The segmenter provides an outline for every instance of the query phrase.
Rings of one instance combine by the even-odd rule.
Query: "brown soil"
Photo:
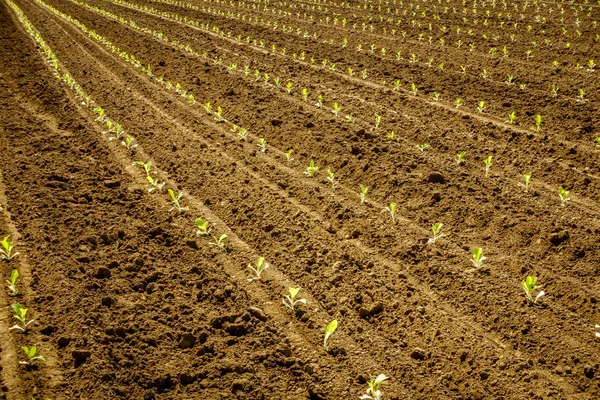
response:
[[[194,7],[136,0],[122,4],[106,0],[16,0],[17,4],[56,55],[62,68],[138,142],[132,151],[113,140],[63,81],[55,78],[44,56],[7,3],[1,2],[0,134],[0,237],[10,234],[20,255],[1,265],[4,278],[16,267],[21,275],[21,294],[15,299],[2,289],[0,324],[1,399],[113,399],[355,399],[366,392],[368,377],[383,373],[391,379],[383,385],[384,399],[592,399],[600,397],[600,355],[593,325],[600,323],[598,296],[600,289],[600,168],[594,138],[600,135],[600,73],[572,67],[600,56],[589,22],[598,19],[600,7],[590,6],[589,15],[568,9],[564,19],[583,21],[582,38],[574,39],[572,51],[539,48],[534,59],[488,55],[489,41],[480,41],[476,52],[456,48],[448,33],[446,46],[418,40],[418,29],[379,21],[371,34],[350,26],[379,16],[378,9],[352,10],[348,27],[316,21],[350,11],[342,3],[311,11],[316,22],[301,15],[316,3],[296,0],[253,8],[258,2],[223,3],[211,0],[194,0]],[[193,105],[53,11],[51,7],[85,25],[171,82],[179,82],[199,103]],[[563,44],[560,22],[550,17],[546,31],[520,29],[510,51],[523,55],[532,39]],[[166,188],[183,192],[183,212],[172,211],[167,193],[149,192],[145,173],[133,161],[149,161]],[[10,304],[22,303],[35,321],[27,334],[7,330],[13,323]],[[537,276],[546,293],[534,307],[528,304],[519,283],[527,275]],[[209,244],[213,238],[197,236],[194,221],[198,216],[210,221],[213,235],[229,234],[225,250]],[[295,313],[281,304],[289,286],[297,286],[308,303]],[[18,364],[25,358],[20,346],[36,345],[47,361],[32,369]],[[271,265],[261,279],[249,282],[248,265],[261,256]],[[323,347],[323,326],[335,318],[340,322],[327,350]],[[471,248],[482,247],[487,258],[481,271],[471,268]],[[428,245],[431,224],[442,221],[446,236]],[[217,122],[201,105],[221,106],[227,122]],[[282,24],[320,33],[318,40],[281,29]],[[441,23],[453,28],[462,22],[462,15],[444,14]],[[238,141],[230,123],[248,128],[248,141]],[[522,174],[532,171],[532,186],[527,193],[519,186]],[[561,208],[557,186],[570,190],[570,200]],[[303,174],[312,158],[320,169],[314,178]],[[499,50],[509,34],[494,26],[485,32],[500,35]],[[396,224],[383,209],[391,202],[397,203]],[[541,132],[531,130],[535,113],[544,116]],[[512,73],[526,89],[502,83]],[[359,183],[369,187],[365,205],[359,200]],[[329,167],[339,182],[334,191],[326,178]],[[250,74],[226,69],[232,63],[249,67]],[[387,55],[367,50],[372,42],[389,50]],[[585,88],[587,103],[576,103],[577,89]],[[485,174],[483,158],[494,156],[489,176]],[[410,32],[406,39],[390,35],[391,28]],[[511,110],[518,114],[517,125],[504,123]],[[548,87],[558,81],[561,95],[553,98]],[[452,159],[467,150],[466,162],[459,166]],[[343,106],[339,118],[330,111],[334,101]],[[197,27],[175,19],[174,15],[201,22]],[[257,150],[258,138],[267,139],[267,152]],[[236,39],[237,34],[259,40],[256,44]],[[151,31],[163,32],[170,42],[160,41]],[[381,127],[374,129],[374,114],[382,115]],[[466,104],[457,110],[452,103],[460,96]],[[475,110],[479,100],[486,101],[485,113]],[[422,153],[414,147],[425,142],[432,146]],[[283,89],[288,81],[294,82],[291,96]],[[413,81],[419,89],[416,97],[408,92]],[[488,81],[479,77],[483,68],[492,74]],[[436,58],[432,68],[423,64],[428,56]],[[323,59],[336,64],[336,70],[321,65]],[[472,71],[462,75],[459,66],[469,64]],[[302,100],[301,87],[309,90],[309,101]],[[318,93],[324,96],[324,106],[316,107]],[[407,60],[410,53],[418,54],[418,64]],[[441,102],[431,101],[435,91],[441,93]],[[359,72],[366,67],[369,77],[363,81]],[[282,155],[294,148],[292,162]],[[403,59],[395,60],[394,53],[402,48]],[[307,59],[292,58],[305,50]],[[534,9],[523,12],[532,21]],[[191,53],[173,41],[191,46]],[[549,64],[559,58],[562,68]],[[281,76],[281,89],[272,83]],[[385,137],[393,129],[396,140]]]

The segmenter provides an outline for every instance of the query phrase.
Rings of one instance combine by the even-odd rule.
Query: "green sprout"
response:
[[[152,163],[151,161],[145,162],[145,163],[141,161],[136,161],[132,164],[135,165],[142,166],[147,176],[150,176],[151,171]]]
[[[368,191],[368,187],[367,187],[362,184],[359,184],[361,193],[360,194],[361,204],[364,204],[366,200],[366,195]]]
[[[300,290],[300,288],[295,288],[289,287],[288,290],[289,294],[284,297],[283,300],[283,304],[287,307],[294,311],[297,309],[295,308],[297,304],[306,304],[306,299],[296,299],[297,294]]]
[[[13,252],[14,249],[13,242],[9,241],[10,235],[5,236],[0,242],[0,260],[5,259],[9,261],[19,254],[18,252]]]
[[[377,114],[375,116],[375,129],[379,129],[378,128],[381,122],[381,115]]]
[[[443,224],[441,223],[436,223],[432,225],[432,229],[433,235],[428,241],[428,244],[433,244],[439,239],[447,235],[443,234],[445,233],[441,233],[441,228],[442,230]]]
[[[246,141],[247,139],[247,130],[246,128],[240,127],[237,133],[238,137],[238,140]]]
[[[277,88],[281,88],[280,87],[281,82],[279,77],[275,77],[277,78],[274,78],[274,82]]]
[[[133,136],[127,135],[129,136],[126,136],[122,143],[128,150],[132,150],[138,146],[138,145],[134,143],[135,139]]]
[[[213,245],[219,247],[217,248],[224,249],[225,247],[225,240],[227,239],[228,235],[226,234],[221,234],[219,237],[213,236],[213,242],[209,242],[209,245]]]
[[[332,111],[337,118],[339,112],[341,109],[341,108],[336,101],[333,105]]]
[[[10,290],[12,295],[15,296],[18,294],[19,274],[17,269],[15,269],[11,271],[10,279],[5,281],[8,285],[8,289]]]
[[[508,120],[507,120],[504,122],[513,125],[516,120],[516,115],[514,111],[512,111],[509,115]]]
[[[466,155],[466,151],[462,151],[456,155],[455,161],[457,165],[461,165],[459,164],[464,163],[464,158]]]
[[[286,91],[291,95],[293,84],[290,82],[289,81],[286,85]]]
[[[316,106],[320,108],[321,107],[322,107],[324,99],[322,95],[318,95],[317,100]]]
[[[531,178],[532,176],[532,172],[530,172],[523,175],[524,181],[524,183],[519,183],[518,185],[525,188],[525,192],[528,192],[529,187]]]
[[[535,297],[533,297],[534,291],[540,290],[541,286],[536,286],[537,277],[532,276],[528,276],[520,283],[525,293],[527,300],[532,304],[536,304],[538,299],[545,295],[545,291],[539,291]]]
[[[315,175],[317,173],[319,168],[315,166],[314,160],[311,159],[309,165],[306,169],[304,173],[307,176],[311,177]]]
[[[351,114],[349,114],[344,117],[346,121],[351,122],[349,123],[354,123],[355,121]]]
[[[260,152],[266,152],[267,147],[267,143],[266,139],[262,138],[259,138],[259,143],[258,141],[257,147],[258,147]]]
[[[430,145],[426,143],[423,144],[417,145],[416,146],[416,147],[419,151],[424,152],[424,150],[428,149],[429,147],[430,149]]]
[[[175,210],[179,212],[180,212],[184,211],[189,209],[186,206],[185,208],[181,206],[180,201],[183,195],[183,192],[180,192],[176,195],[174,191],[171,189],[167,189],[169,195],[171,199],[172,204],[172,208],[169,211]]]
[[[600,324],[596,324],[595,327],[596,330],[600,330]],[[595,335],[598,338],[600,338],[600,332],[596,332]]]
[[[600,148],[600,136],[596,137],[594,141],[595,141],[595,147],[596,147]]]
[[[210,103],[211,102],[209,102],[205,104],[204,107],[207,113],[207,114],[211,114],[212,112],[212,107]]]
[[[225,120],[222,115],[223,110],[222,109],[219,105],[217,108],[217,111],[213,114],[215,114],[215,118],[218,122],[222,122],[225,121]]]
[[[29,325],[35,321],[31,320],[28,321],[26,316],[28,309],[24,307],[18,303],[16,303],[11,306],[14,313],[13,318],[17,319],[22,325],[17,324],[8,329],[11,330],[16,329],[26,333]]]
[[[584,98],[585,93],[583,89],[579,89],[578,91],[579,93],[577,97],[576,98],[576,102],[579,103],[583,104],[583,103],[587,102],[587,99]]]
[[[488,177],[490,168],[491,168],[492,162],[492,157],[490,154],[485,160],[484,158],[485,170],[485,176]]]
[[[475,268],[479,269],[483,266],[483,262],[487,259],[483,254],[483,249],[481,248],[475,247],[477,248],[473,248],[472,262],[475,267]]]
[[[391,216],[393,223],[395,223],[396,203],[392,202],[381,211],[383,212],[389,212],[389,213]]]
[[[437,102],[440,100],[440,93],[438,92],[434,92],[433,95],[433,100]]]
[[[381,386],[385,381],[389,379],[388,377],[383,374],[380,374],[376,377],[371,377],[368,383],[368,388],[365,395],[360,396],[359,400],[381,400],[383,397],[383,393],[381,390]]]
[[[535,126],[531,128],[533,130],[537,132],[539,132],[541,129],[542,119],[541,115],[537,114],[534,118],[535,118]]]
[[[410,92],[414,95],[416,96],[418,91],[418,90],[415,83],[411,83],[411,87]]]
[[[561,206],[565,207],[564,206],[566,205],[566,201],[570,200],[569,196],[568,198],[570,192],[566,190],[561,186],[558,187],[559,196],[561,200]]]
[[[361,72],[362,79],[365,80],[366,80],[367,76],[367,69],[363,69]]]
[[[148,181],[152,186],[152,187],[148,189],[148,192],[153,192],[154,190],[158,190],[160,193],[165,184],[165,182],[159,183],[160,182],[156,179],[155,179],[149,175],[148,174],[146,178]]]
[[[289,149],[284,155],[286,159],[287,162],[292,161],[294,158],[293,159],[292,155],[294,152],[294,150],[293,149]]]
[[[259,280],[261,278],[261,274],[269,267],[269,264],[265,262],[265,261],[264,257],[259,257],[257,261],[256,262],[255,266],[248,264],[247,268],[255,275],[249,279],[248,277],[248,281],[251,282],[255,280]]]
[[[325,350],[328,351],[328,341],[330,337],[336,330],[338,326],[338,322],[337,320],[333,320],[325,326],[324,343]]]
[[[393,131],[392,131],[387,134],[387,139],[394,140],[395,140],[396,136],[395,132]]]
[[[338,183],[336,179],[335,181],[334,173],[329,169],[327,171],[328,176],[327,179],[332,185],[332,189],[335,190]]]
[[[479,101],[478,104],[477,108],[478,112],[483,113],[483,112],[485,108],[485,102],[483,101]]]
[[[458,108],[462,105],[462,100],[461,98],[457,98],[454,103],[455,104],[455,108],[459,109]]]
[[[195,224],[198,229],[196,232],[198,236],[205,236],[209,234],[210,233],[210,229],[208,221],[203,220],[202,218],[199,218],[195,220]]]
[[[559,89],[556,83],[553,83],[551,87],[551,90],[553,97],[556,97]]]
[[[27,361],[20,361],[19,364],[24,365],[32,365],[37,362],[45,362],[45,358],[44,357],[40,355],[36,355],[37,351],[36,345],[29,348],[30,347],[24,346],[23,345],[22,349],[26,355],[27,355],[28,359]]]
[[[303,88],[301,92],[302,97],[305,102],[308,100],[308,95],[309,93],[307,89],[305,88]]]

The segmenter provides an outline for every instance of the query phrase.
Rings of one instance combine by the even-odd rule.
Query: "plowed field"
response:
[[[368,1],[276,0],[1,0],[0,7],[0,235],[5,245],[0,295],[0,399],[356,399],[367,394],[378,399],[600,399],[600,218],[600,66],[600,5],[591,2],[412,0]],[[16,304],[26,308],[27,330],[13,329]],[[369,380],[383,373],[388,378],[376,393],[367,392]],[[294,310],[283,303],[290,288],[300,288]],[[529,301],[522,284],[528,276],[538,278]],[[29,360],[22,347],[34,347],[45,360]],[[339,327],[325,340],[325,326],[335,319]],[[263,260],[269,267],[257,276],[250,268]],[[477,247],[484,256],[474,261]]]

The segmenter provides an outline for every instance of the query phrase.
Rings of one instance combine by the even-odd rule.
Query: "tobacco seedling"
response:
[[[160,193],[165,184],[164,182],[160,183],[152,177],[150,175],[146,175],[148,176],[146,177],[148,181],[152,186],[152,187],[148,189],[149,192],[153,192],[154,190],[158,190]]]
[[[28,359],[27,361],[20,361],[19,364],[24,365],[32,365],[37,362],[45,362],[45,358],[44,357],[40,355],[36,355],[37,351],[36,345],[29,348],[30,347],[24,346],[23,345],[22,349],[26,355],[27,355]]]
[[[483,249],[481,248],[477,248],[477,247],[473,249],[472,262],[475,267],[475,268],[479,269],[483,266],[483,262],[487,259],[483,254]]]
[[[142,166],[147,176],[150,176],[152,163],[153,162],[149,161],[145,163],[141,161],[135,161],[133,164],[135,165]]]
[[[17,324],[8,329],[11,330],[16,329],[21,331],[26,334],[27,328],[30,324],[34,322],[34,320],[30,320],[28,321],[26,316],[28,309],[24,307],[18,303],[16,303],[11,306],[14,313],[13,318],[17,319],[22,325]]]
[[[433,100],[437,102],[440,100],[440,93],[438,92],[434,92],[433,95]]]
[[[172,208],[169,211],[175,210],[179,212],[180,212],[184,211],[189,209],[186,206],[185,208],[180,205],[180,201],[183,195],[183,192],[180,192],[176,195],[174,191],[171,189],[167,189],[169,195],[171,199],[172,204]]]
[[[389,212],[391,216],[393,223],[395,223],[396,204],[397,203],[391,202],[388,206],[383,209],[382,212]]]
[[[368,383],[368,388],[365,395],[361,395],[359,399],[364,400],[382,400],[383,396],[383,392],[381,390],[381,385],[389,378],[383,374],[381,374],[376,377],[371,377]]]
[[[535,124],[537,124],[533,127],[532,128],[534,131],[539,132],[541,129],[542,118],[541,115],[537,114],[539,115],[535,115]]]
[[[209,102],[205,104],[204,107],[207,113],[207,114],[211,114],[212,110],[212,106],[211,106],[210,102]]]
[[[395,132],[393,131],[392,131],[387,134],[387,138],[391,140],[395,140],[396,136]]]
[[[257,146],[262,153],[266,152],[267,146],[267,144],[266,139],[262,138],[259,138],[259,142],[258,142]]]
[[[18,294],[19,274],[17,269],[13,269],[11,273],[10,278],[9,280],[5,280],[8,286],[9,291],[10,290],[12,295],[15,296]]]
[[[218,122],[222,122],[226,120],[222,117],[222,112],[223,112],[222,108],[219,106],[218,105],[217,110],[214,114],[215,114],[215,118]]]
[[[341,109],[341,108],[336,101],[333,105],[332,111],[337,118],[339,112]]]
[[[251,282],[255,280],[259,280],[261,278],[261,274],[269,267],[269,264],[264,261],[266,260],[262,257],[261,258],[260,256],[256,262],[255,266],[248,264],[247,268],[255,275],[249,279],[248,277],[248,281]]]
[[[303,88],[301,92],[302,97],[305,102],[308,100],[308,90],[305,88]]]
[[[595,333],[595,336],[598,338],[600,338],[600,328],[600,324],[596,324],[595,327],[596,330],[599,330],[599,331]]]
[[[423,152],[429,148],[430,148],[430,145],[426,143],[418,145],[416,145],[417,150]]]
[[[213,245],[219,247],[220,249],[224,249],[225,247],[225,240],[227,239],[228,235],[226,234],[221,234],[219,237],[213,236],[213,242],[209,242],[209,245]]]
[[[596,137],[594,141],[595,141],[595,147],[599,147],[600,149],[600,136]]]
[[[334,174],[329,168],[327,171],[328,176],[327,179],[332,185],[332,188],[334,191],[338,183],[335,179]]]
[[[19,254],[18,252],[13,252],[14,248],[13,244],[14,243],[9,241],[10,235],[5,236],[0,242],[0,260],[5,259],[9,261]]]
[[[466,155],[466,151],[462,151],[456,155],[455,161],[457,165],[459,165],[464,162],[464,158]]]
[[[576,98],[576,102],[582,104],[588,101],[584,98],[585,93],[583,89],[579,89],[579,93],[577,97]]]
[[[294,151],[293,149],[289,149],[284,155],[286,159],[287,162],[292,161],[294,158],[293,159],[292,155]]]
[[[333,320],[325,326],[324,343],[325,350],[328,351],[328,341],[330,337],[336,330],[338,326],[338,322],[337,320]]]
[[[247,139],[247,129],[240,127],[237,134],[238,136],[238,140],[246,141]]]
[[[492,157],[490,154],[485,160],[484,158],[485,168],[485,176],[488,177],[489,173],[489,169],[491,168],[492,162]]]
[[[483,112],[485,108],[485,102],[483,101],[479,101],[477,108],[478,112],[483,113]]]
[[[530,172],[523,175],[524,181],[524,183],[519,183],[519,187],[520,186],[525,188],[525,192],[528,192],[529,187],[530,183],[531,175],[532,177],[532,172]]]
[[[535,297],[533,297],[534,292],[542,287],[536,285],[537,277],[531,276],[527,276],[521,283],[523,289],[525,293],[527,300],[532,304],[536,304],[538,299],[545,295],[545,291],[539,291]]]
[[[315,175],[318,171],[319,168],[315,166],[314,160],[310,160],[309,166],[308,166],[304,172],[305,175],[311,177]]]
[[[138,146],[138,145],[134,143],[135,139],[134,137],[128,135],[125,138],[122,142],[122,143],[128,150],[132,150]]]
[[[455,108],[459,109],[458,108],[462,105],[462,100],[461,98],[457,98],[454,103],[455,104]]]
[[[320,108],[321,106],[322,108],[323,102],[324,100],[322,95],[318,95],[317,100],[316,106]]]
[[[283,304],[287,307],[294,311],[297,309],[295,308],[297,304],[306,304],[306,299],[296,299],[297,294],[300,290],[300,288],[295,288],[289,287],[288,290],[289,294],[284,297],[283,300]]]
[[[561,200],[561,206],[565,207],[564,206],[566,205],[566,201],[570,200],[570,198],[568,196],[570,192],[566,190],[561,186],[558,187],[559,196]]]
[[[290,82],[289,81],[286,85],[286,91],[291,95],[293,84]]]
[[[428,244],[433,244],[439,239],[447,235],[443,234],[445,233],[441,233],[441,228],[442,230],[443,224],[441,223],[436,223],[432,225],[432,229],[433,235],[428,241]]]
[[[195,233],[199,236],[204,236],[209,234],[210,233],[210,229],[208,221],[203,220],[202,218],[199,218],[195,220],[195,224],[198,229]]]
[[[508,120],[505,121],[505,123],[511,124],[515,124],[514,123],[516,119],[516,115],[514,111],[509,114]]]
[[[365,185],[359,184],[361,193],[360,194],[361,204],[364,204],[366,200],[366,195],[368,191],[368,187],[364,186]]]
[[[418,91],[417,87],[416,87],[415,83],[411,83],[411,87],[410,92],[414,95],[416,96]]]
[[[558,84],[553,83],[551,89],[553,97],[556,97],[557,95],[557,93],[559,89],[557,85]]]
[[[381,115],[377,114],[375,116],[375,129],[379,129],[378,128],[381,122]]]

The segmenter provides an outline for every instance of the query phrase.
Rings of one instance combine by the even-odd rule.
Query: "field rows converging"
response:
[[[362,2],[244,0],[2,0],[1,5],[2,56],[7,66],[0,70],[0,164],[0,262],[3,276],[0,359],[1,399],[141,398],[146,399],[591,399],[600,396],[600,266],[600,98],[598,4],[541,1],[497,2],[374,0]]]

